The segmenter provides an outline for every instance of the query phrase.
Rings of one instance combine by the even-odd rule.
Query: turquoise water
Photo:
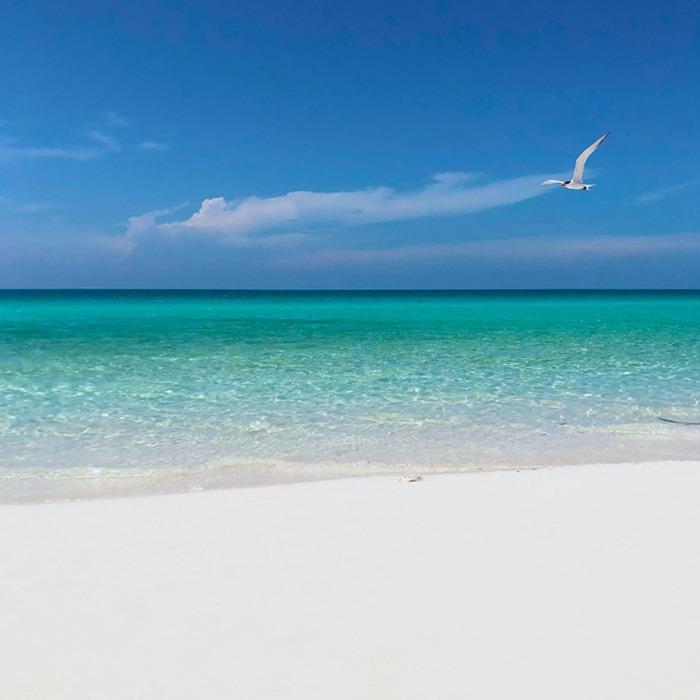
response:
[[[537,293],[409,292],[384,293],[99,292],[0,292],[0,473],[7,488],[19,480],[88,475],[98,480],[126,475],[191,474],[334,474],[652,459],[681,459],[700,455],[700,427],[660,423],[656,416],[700,420],[700,293]]]

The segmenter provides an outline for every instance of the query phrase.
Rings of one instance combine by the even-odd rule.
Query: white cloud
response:
[[[228,244],[247,246],[269,246],[274,241],[288,244],[290,240],[278,231],[292,227],[305,233],[323,226],[349,226],[424,218],[460,215],[514,203],[540,195],[546,192],[539,185],[542,175],[527,176],[486,184],[474,184],[475,177],[461,172],[436,174],[428,185],[418,190],[398,191],[388,187],[379,187],[350,191],[329,192],[293,191],[280,196],[264,198],[252,197],[231,201],[218,197],[205,199],[195,213],[183,220],[165,223],[157,221],[166,214],[154,212],[130,219],[126,237],[133,240],[152,231],[167,235],[206,235]],[[269,234],[277,232],[274,238]]]
[[[164,217],[171,215],[185,207],[188,203],[184,203],[171,208],[151,211],[140,215],[129,217],[127,221],[127,228],[125,234],[118,236],[103,237],[94,243],[113,251],[125,254],[131,253],[137,244],[138,240],[144,235],[152,231],[158,227],[157,220]]]
[[[17,201],[4,197],[0,196],[0,209],[13,214],[32,214],[42,212],[52,208],[52,205],[45,202],[37,202]]]
[[[108,125],[114,127],[124,127],[129,126],[130,122],[127,118],[113,111],[106,111],[104,117],[105,115],[105,120]]]
[[[168,143],[156,141],[147,140],[139,143],[138,146],[141,150],[154,151],[164,151],[169,150],[170,146]]]
[[[683,252],[700,254],[700,234],[670,234],[645,236],[526,237],[493,240],[489,239],[446,244],[409,245],[386,249],[340,249],[316,251],[283,261],[285,266],[306,268],[379,264],[417,260],[458,258],[464,261],[571,261],[585,259],[617,259]]]
[[[635,203],[645,204],[660,201],[692,185],[696,184],[699,180],[691,180],[679,184],[646,192],[639,195],[635,198]]]
[[[110,134],[108,128],[102,129],[97,128],[86,131],[84,135],[96,145],[79,147],[27,146],[19,144],[12,137],[0,136],[0,160],[43,159],[61,159],[83,161],[94,159],[105,155],[109,152],[116,153],[124,150],[122,144]],[[110,111],[104,113],[102,122],[104,127],[124,127],[129,125],[129,120],[115,112]],[[169,143],[151,140],[139,142],[135,147],[148,151],[160,151],[169,150]],[[0,119],[0,127],[4,123]]]
[[[115,152],[121,151],[121,146],[114,138],[98,130],[91,130],[87,135],[94,141],[108,149]]]
[[[82,161],[93,159],[100,156],[101,152],[97,149],[81,148],[41,147],[31,147],[8,145],[4,145],[0,144],[0,160],[39,159],[64,159]]]

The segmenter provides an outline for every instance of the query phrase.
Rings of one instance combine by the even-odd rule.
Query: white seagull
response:
[[[585,164],[590,155],[607,139],[611,132],[607,132],[582,152],[576,160],[572,179],[564,181],[553,179],[548,179],[541,183],[542,186],[553,185],[560,185],[571,190],[588,190],[595,186],[594,184],[586,184],[582,182]]]

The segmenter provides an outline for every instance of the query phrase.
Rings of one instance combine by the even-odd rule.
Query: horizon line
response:
[[[700,292],[700,287],[556,287],[513,287],[491,288],[469,287],[440,287],[412,288],[407,287],[385,288],[357,287],[353,288],[295,287],[282,288],[190,287],[7,287],[0,287],[0,293],[9,292],[201,292],[205,293],[220,292],[251,293],[306,293],[310,292],[327,293],[352,293],[363,292],[374,293],[417,292],[421,293],[432,292],[464,292],[487,293],[518,292],[608,292],[631,292],[635,293],[646,292],[652,293],[665,292]]]

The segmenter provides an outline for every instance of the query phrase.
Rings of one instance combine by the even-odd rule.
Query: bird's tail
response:
[[[552,179],[549,179],[542,182],[540,186],[559,185],[563,185],[564,181]]]
[[[588,190],[596,186],[596,184],[594,183],[592,184],[588,184],[585,186],[585,190]]]

